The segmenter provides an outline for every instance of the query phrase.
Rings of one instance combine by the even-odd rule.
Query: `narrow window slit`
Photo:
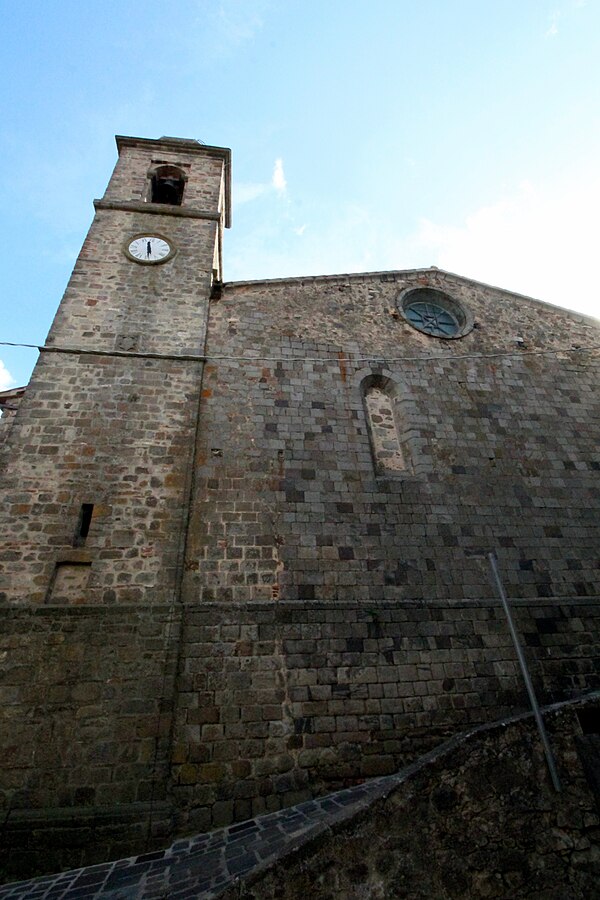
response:
[[[89,503],[83,503],[81,506],[78,522],[73,544],[75,547],[82,546],[85,544],[90,528],[93,513],[94,505]]]

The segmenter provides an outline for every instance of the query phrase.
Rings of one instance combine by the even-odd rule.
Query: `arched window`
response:
[[[379,475],[403,473],[407,471],[408,467],[406,448],[402,446],[401,432],[398,421],[398,404],[395,384],[389,378],[373,375],[367,377],[362,384],[363,399],[375,472]]]
[[[182,201],[186,178],[184,174],[178,167],[169,165],[162,165],[157,168],[151,173],[150,194],[150,202],[171,205],[181,205]]]

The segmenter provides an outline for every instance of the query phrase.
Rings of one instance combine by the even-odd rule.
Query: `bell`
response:
[[[180,183],[179,179],[168,177],[156,179],[153,195],[153,202],[172,205],[179,205],[181,201],[180,198]]]

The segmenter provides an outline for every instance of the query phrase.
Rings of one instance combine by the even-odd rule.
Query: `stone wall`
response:
[[[206,300],[210,287],[213,258],[218,226],[215,221],[172,215],[161,217],[142,210],[101,209],[97,211],[48,336],[47,344],[55,347],[99,351],[127,351],[176,355],[202,353],[206,318]],[[136,234],[154,234],[158,232],[178,250],[167,262],[154,266],[144,266],[131,261],[122,250]]]
[[[187,178],[182,201],[182,209],[188,209],[210,211],[223,210],[222,182],[224,162],[224,151],[218,149],[213,155],[213,147],[198,144],[194,141],[150,141],[127,137],[116,139],[122,150],[103,199],[116,202],[146,202],[149,198],[149,173],[159,166],[165,164],[179,168]]]
[[[399,777],[397,789],[350,820],[333,823],[331,829],[318,829],[312,839],[281,854],[281,858],[222,894],[224,900],[285,898],[299,900],[309,895],[320,900],[377,900],[394,897],[452,900],[462,898],[560,898],[564,900],[586,900],[597,897],[600,878],[600,824],[598,808],[577,756],[578,726],[573,710],[547,718],[550,735],[562,780],[562,793],[555,793],[548,778],[540,743],[531,719],[479,734]]]
[[[584,900],[596,897],[600,872],[598,800],[600,796],[599,692],[580,702],[558,704],[543,711],[561,782],[561,792],[554,791],[530,713],[459,733],[402,770],[232,826],[180,839],[163,849],[0,888],[1,900],[25,900],[35,896],[83,895],[90,900],[121,896],[256,898],[313,896],[327,900],[335,897],[378,900],[389,897],[477,897],[527,897]],[[96,833],[101,833],[103,824],[96,822]]]
[[[206,830],[275,810],[371,776],[391,773],[458,731],[528,707],[504,617],[497,604],[464,601],[441,604],[283,603],[211,604],[193,607],[95,606],[6,610],[1,649],[4,661],[2,697],[4,846],[9,858],[7,871],[15,876],[146,850],[172,834]],[[600,686],[597,604],[591,600],[516,602],[514,611],[540,700],[571,698]],[[173,685],[179,645],[179,676]]]
[[[188,468],[193,452],[196,407],[194,402],[200,390],[201,364],[188,361],[142,360],[111,356],[45,353],[35,372],[4,447],[2,527],[4,537],[0,554],[0,604],[61,603],[60,574],[64,566],[79,567],[86,581],[72,599],[77,603],[171,603],[176,587],[188,483]],[[83,503],[93,505],[92,520],[85,541],[79,541],[77,531]]]
[[[525,702],[504,622],[497,613],[484,554],[495,548],[508,593],[515,602],[537,685],[544,699],[566,698],[598,686],[598,631],[593,599],[598,593],[599,544],[598,433],[598,327],[591,320],[435,270],[235,284],[216,291],[225,211],[226,152],[199,145],[122,140],[120,159],[81,252],[43,353],[3,447],[0,568],[5,654],[4,796],[9,834],[26,836],[27,809],[84,824],[95,809],[118,818],[118,841],[138,846],[154,813],[135,804],[174,804],[177,830],[210,828],[290,804],[339,785],[393,770],[456,730],[512,712]],[[420,287],[444,290],[466,309],[464,337],[437,339],[411,328],[398,304],[401,292]],[[153,165],[176,164],[188,178],[181,208],[144,203]],[[161,265],[139,266],[122,252],[133,235],[163,235],[177,251]],[[95,836],[82,824],[74,829],[91,850]]]
[[[17,411],[25,393],[25,388],[21,387],[0,391],[0,445],[6,440],[10,432]]]
[[[1,867],[9,876],[98,861],[145,843],[158,835],[166,841],[172,819],[165,811],[169,764],[169,744],[179,622],[170,607],[124,607],[88,606],[59,608],[46,606],[36,608],[4,610],[0,646],[3,674],[0,697],[2,771],[0,793],[3,822]]]
[[[173,799],[180,812],[179,827],[182,831],[203,830],[271,811],[367,777],[393,772],[454,733],[529,708],[504,615],[498,604],[473,601],[449,601],[442,603],[285,603],[211,604],[185,609],[173,754]],[[539,601],[515,603],[515,616],[540,701],[546,702],[573,697],[600,687],[599,611],[595,600],[557,602]]]
[[[590,320],[434,271],[231,285],[211,308],[206,369],[184,595],[187,602],[272,599],[435,600],[490,597],[486,568],[471,557],[496,547],[511,597],[593,596],[598,590],[599,458],[597,436],[600,414],[597,388],[598,352],[580,350],[598,344],[598,328]],[[400,290],[425,283],[445,289],[471,310],[475,327],[461,339],[447,341],[422,334],[407,324],[395,305]],[[387,384],[405,465],[396,472],[374,466],[364,399],[365,388],[375,382]]]

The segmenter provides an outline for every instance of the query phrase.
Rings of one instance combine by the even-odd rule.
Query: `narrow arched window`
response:
[[[408,462],[401,442],[398,421],[397,401],[394,395],[394,385],[390,380],[377,376],[373,376],[363,381],[363,399],[375,471],[378,475],[399,473],[406,471]]]
[[[157,168],[151,175],[150,194],[150,202],[171,205],[181,205],[182,201],[185,184],[185,177],[182,171],[176,166],[163,165]]]

